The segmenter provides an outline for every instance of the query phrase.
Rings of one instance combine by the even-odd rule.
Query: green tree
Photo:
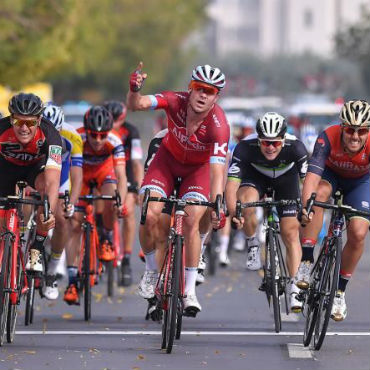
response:
[[[78,0],[3,0],[0,11],[0,26],[1,30],[0,37],[0,83],[16,88],[24,84],[38,81],[44,77],[46,73],[59,68],[66,63],[68,56],[67,48],[73,36],[73,30],[78,20],[79,4]]]
[[[3,0],[0,11],[0,26],[2,30],[0,37],[0,66],[1,70],[0,83],[16,88],[25,84],[47,79],[55,83],[63,96],[82,93],[84,89],[100,89],[105,97],[123,93],[127,87],[128,75],[141,59],[150,77],[145,85],[149,88],[156,87],[177,74],[167,72],[174,70],[173,63],[181,65],[182,58],[181,45],[189,33],[196,28],[204,17],[205,0],[24,0]]]

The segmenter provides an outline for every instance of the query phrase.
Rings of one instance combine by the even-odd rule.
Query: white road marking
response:
[[[300,320],[300,316],[299,314],[291,313],[287,315],[286,313],[281,313],[281,320],[284,322],[298,322]]]
[[[48,330],[44,331],[32,330],[21,330],[16,332],[17,335],[162,335],[161,331],[108,331],[110,330],[102,331],[95,331],[91,330],[87,331],[59,330]],[[215,336],[302,336],[304,332],[282,332],[278,333],[274,332],[258,331],[182,331],[180,335],[185,335],[208,336],[206,335]],[[325,336],[370,336],[370,332],[328,332]]]
[[[304,347],[303,344],[292,343],[288,343],[287,346],[290,359],[291,358],[297,358],[306,359],[313,358],[312,353],[309,348],[310,347]]]

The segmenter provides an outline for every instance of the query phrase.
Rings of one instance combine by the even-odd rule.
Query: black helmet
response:
[[[30,93],[28,94],[24,93],[20,93],[15,95],[11,98],[9,102],[8,109],[11,114],[16,114],[28,116],[40,116],[45,108],[41,100],[37,95]]]
[[[113,118],[111,114],[105,107],[101,106],[93,106],[85,113],[84,118],[84,125],[85,129],[97,132],[107,132],[111,130],[113,126]]]
[[[112,114],[114,121],[116,121],[121,118],[123,118],[126,116],[127,110],[126,106],[123,102],[111,100],[112,101],[108,101],[104,102],[103,106]]]

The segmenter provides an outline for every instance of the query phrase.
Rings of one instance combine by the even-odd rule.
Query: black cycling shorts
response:
[[[245,171],[246,175],[241,182],[240,187],[250,186],[255,188],[259,193],[260,199],[265,195],[268,188],[272,188],[275,192],[274,196],[274,200],[296,200],[300,197],[299,178],[297,169],[294,167],[284,174],[276,178],[272,178],[264,175],[256,170],[252,165],[248,165],[247,171]],[[297,213],[297,209],[295,205],[290,206],[277,207],[279,217],[296,217]]]
[[[6,160],[0,156],[0,173],[2,174],[2,178],[0,182],[0,196],[4,197],[15,194],[15,186],[18,181],[26,181],[28,185],[34,188],[35,186],[35,179],[40,173],[44,171],[45,165],[44,161],[42,160],[37,163],[33,165],[25,166],[19,166],[12,163]]]

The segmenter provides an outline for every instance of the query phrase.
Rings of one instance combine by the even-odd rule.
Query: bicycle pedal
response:
[[[199,309],[198,309],[194,307],[189,307],[185,309],[183,313],[183,316],[190,317],[191,317],[195,318],[198,312],[200,312]]]

